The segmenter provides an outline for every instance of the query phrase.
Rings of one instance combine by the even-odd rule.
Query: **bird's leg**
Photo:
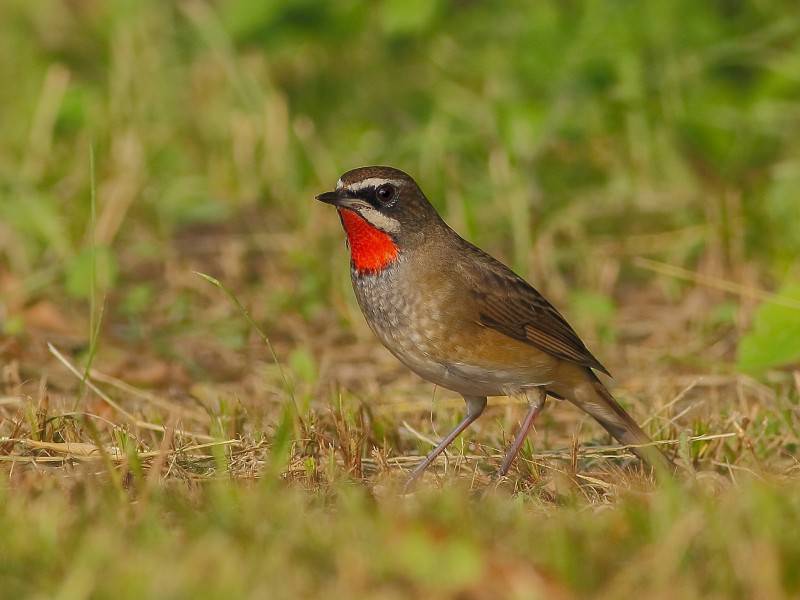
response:
[[[507,473],[513,461],[519,452],[536,418],[544,408],[547,394],[544,388],[536,388],[537,397],[534,401],[530,403],[529,409],[513,443],[508,451],[498,472],[498,477],[504,477]]]
[[[472,423],[481,415],[485,408],[487,402],[486,397],[476,396],[464,396],[467,407],[467,414],[457,427],[438,444],[426,457],[421,464],[416,467],[405,484],[404,491],[408,490],[415,481],[436,458]]]

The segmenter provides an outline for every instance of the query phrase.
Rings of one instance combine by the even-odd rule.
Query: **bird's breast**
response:
[[[351,274],[356,298],[371,329],[384,345],[406,366],[425,379],[458,393],[478,395],[505,395],[527,387],[544,384],[550,375],[551,364],[548,358],[526,345],[486,329],[469,316],[469,310],[464,305],[465,291],[445,275],[424,278],[401,256],[399,260],[379,273],[364,274],[353,268]]]
[[[370,327],[382,342],[393,352],[404,357],[415,354],[429,358],[433,357],[437,354],[438,342],[445,334],[447,327],[447,317],[444,313],[437,298],[419,289],[404,273],[405,264],[401,260],[380,272],[365,274],[355,269],[351,271],[354,289],[359,304]]]

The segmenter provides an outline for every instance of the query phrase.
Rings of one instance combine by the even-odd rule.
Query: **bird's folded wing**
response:
[[[482,290],[474,289],[473,293],[477,303],[480,323],[510,337],[526,342],[555,357],[609,374],[606,368],[594,357],[562,315],[540,294],[526,282],[512,273],[492,272],[488,277],[490,285],[482,286]]]

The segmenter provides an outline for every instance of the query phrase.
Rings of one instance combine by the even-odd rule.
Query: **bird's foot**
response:
[[[415,485],[427,466],[428,461],[424,461],[424,462],[412,471],[411,475],[407,478],[403,486],[402,491],[402,495],[406,495],[410,494],[413,490]]]
[[[507,476],[507,472],[501,469],[497,469],[490,477],[491,483],[497,483],[503,480]]]
[[[416,477],[410,476],[412,477],[407,478],[402,488],[401,495],[405,496],[410,494],[414,486],[416,481]]]

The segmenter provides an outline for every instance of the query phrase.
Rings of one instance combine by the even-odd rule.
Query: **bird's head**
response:
[[[334,191],[324,193],[317,196],[318,200],[335,206],[339,213],[350,247],[353,266],[360,272],[379,272],[396,260],[402,251],[413,247],[422,241],[429,226],[441,222],[439,217],[414,180],[408,174],[395,168],[382,166],[370,166],[351,170],[341,176]]]

